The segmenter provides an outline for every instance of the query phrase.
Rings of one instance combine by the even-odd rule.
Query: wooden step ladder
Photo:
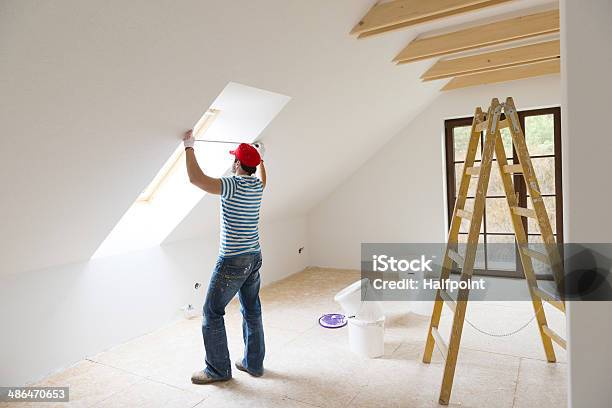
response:
[[[485,117],[479,106],[475,111],[468,148],[449,232],[440,280],[448,279],[454,264],[461,270],[460,281],[466,281],[472,277],[493,157],[496,156],[514,230],[520,259],[529,289],[535,314],[546,357],[549,362],[556,362],[552,341],[565,349],[567,344],[562,337],[548,327],[542,300],[565,312],[565,302],[558,296],[539,288],[533,268],[532,258],[545,263],[550,267],[559,293],[563,293],[563,271],[561,259],[526,144],[516,108],[512,98],[508,98],[502,105],[494,98]],[[469,294],[469,284],[465,285],[468,289],[459,289],[456,302],[444,288],[437,291],[423,358],[423,363],[430,363],[435,344],[444,357],[445,365],[439,400],[440,404],[447,405],[450,398]],[[527,235],[523,223],[523,217],[531,218],[538,224],[546,252],[536,251],[528,247]],[[513,173],[522,173],[533,205],[533,210],[519,206],[512,178]],[[442,309],[445,303],[454,313],[450,339],[447,346],[438,330]],[[508,164],[500,130],[507,127],[518,157],[519,164]],[[469,230],[464,255],[460,255],[458,249],[458,238],[462,219],[469,220]],[[470,181],[478,178],[473,210],[468,212],[465,207]],[[480,166],[474,165],[482,130],[485,134]]]

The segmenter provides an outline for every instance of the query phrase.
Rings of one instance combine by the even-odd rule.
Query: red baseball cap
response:
[[[230,154],[234,155],[243,165],[250,167],[256,167],[260,164],[261,160],[260,154],[255,147],[249,144],[245,143],[241,143],[235,150],[230,151]]]

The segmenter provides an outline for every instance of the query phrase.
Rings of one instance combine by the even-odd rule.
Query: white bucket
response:
[[[363,357],[372,358],[381,357],[384,353],[384,324],[385,318],[383,317],[375,321],[366,321],[354,318],[348,319],[349,339],[350,350],[355,353]]]
[[[361,294],[362,286],[363,284],[366,292],[366,298],[369,298],[368,294],[373,294],[374,290],[370,283],[369,279],[365,278],[352,284],[340,291],[333,299],[340,304],[347,317],[354,317],[360,320],[371,322],[384,318],[384,313],[378,301],[361,301]]]

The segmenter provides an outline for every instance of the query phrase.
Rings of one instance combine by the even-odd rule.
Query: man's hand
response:
[[[190,148],[194,148],[195,140],[194,136],[193,135],[193,129],[189,129],[191,130],[186,131],[183,136],[183,140],[185,149]]]

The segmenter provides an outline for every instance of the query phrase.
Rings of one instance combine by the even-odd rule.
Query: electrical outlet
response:
[[[191,304],[187,304],[187,305],[181,308],[186,319],[192,319],[197,318],[201,316],[201,313]]]
[[[300,247],[298,250],[298,254],[302,254],[302,253],[304,249],[304,247]]]

